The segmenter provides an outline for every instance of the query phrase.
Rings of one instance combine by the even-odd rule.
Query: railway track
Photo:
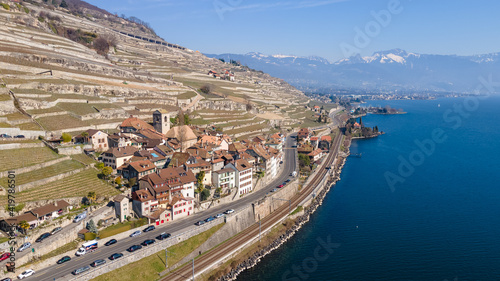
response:
[[[254,224],[238,234],[226,242],[213,249],[195,260],[194,266],[195,273],[198,272],[203,271],[212,264],[231,253],[240,246],[251,240],[259,234],[259,224]],[[342,138],[342,134],[338,134],[334,140],[334,144],[328,155],[326,160],[309,184],[291,199],[291,207],[293,211],[303,200],[307,198],[319,183],[328,171],[326,167],[330,166],[337,155],[340,144]],[[289,204],[283,204],[270,215],[261,220],[261,225],[262,229],[267,229],[283,219],[289,213]],[[191,280],[193,276],[192,264],[186,264],[160,280],[179,281]]]

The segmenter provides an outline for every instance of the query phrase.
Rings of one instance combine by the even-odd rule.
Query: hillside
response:
[[[304,95],[284,81],[242,66],[228,64],[159,38],[147,24],[137,19],[123,19],[79,0],[67,0],[68,9],[47,4],[42,1],[17,1],[21,3],[3,0],[0,13],[0,125],[2,132],[11,135],[22,134],[28,136],[60,136],[63,131],[77,134],[86,129],[95,128],[113,131],[122,120],[133,115],[150,121],[152,111],[162,108],[175,114],[180,108],[189,113],[193,123],[202,126],[214,125],[224,127],[226,133],[247,136],[278,125],[287,128],[300,125],[295,117],[308,101]],[[218,72],[209,76],[209,71]]]

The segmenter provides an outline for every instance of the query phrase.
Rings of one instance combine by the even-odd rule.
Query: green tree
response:
[[[104,167],[101,172],[104,177],[107,178],[112,174],[113,170],[111,167]]]
[[[23,229],[24,234],[27,234],[27,230],[31,227],[30,226],[26,220],[24,220],[20,222],[19,225],[20,228]]]
[[[24,209],[25,205],[26,204],[22,203],[17,205],[12,209],[11,210],[9,205],[6,205],[5,207],[5,211],[9,213],[12,211],[16,213],[18,213],[22,211]]]
[[[62,0],[61,4],[60,5],[61,8],[68,8],[68,6],[65,0]]]
[[[93,233],[97,234],[98,232],[98,230],[92,218],[87,224],[87,230],[88,230]]]
[[[191,122],[190,118],[188,114],[184,114],[184,123],[185,125],[189,125]]]
[[[97,196],[96,192],[92,191],[90,191],[87,195],[87,197],[90,201],[91,203],[95,202],[96,198],[97,200]]]
[[[198,192],[201,193],[204,189],[203,180],[205,176],[205,171],[201,171],[197,174],[196,179],[197,177]]]
[[[209,198],[210,194],[210,191],[207,189],[203,189],[203,190],[200,194],[200,201],[204,201]]]
[[[71,142],[72,138],[72,136],[68,133],[62,133],[62,138],[63,142],[68,143],[66,142]]]
[[[303,167],[310,166],[310,160],[309,156],[308,156],[305,154],[299,154],[298,159],[299,157],[299,166]]]
[[[88,141],[89,133],[85,131],[81,133],[81,135],[84,139],[84,143],[87,143]]]
[[[98,163],[96,163],[95,166],[97,169],[102,170],[104,167],[104,163],[100,162]]]
[[[134,177],[134,178],[129,179],[128,186],[131,188],[136,184],[137,180],[138,179]]]
[[[115,183],[119,185],[123,184],[122,183],[122,178],[121,177],[117,177],[115,180]]]

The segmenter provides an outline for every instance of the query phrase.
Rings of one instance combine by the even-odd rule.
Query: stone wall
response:
[[[173,270],[179,266],[184,264],[189,261],[198,256],[200,252],[203,254],[211,249],[242,231],[250,226],[255,223],[254,216],[252,208],[249,206],[235,214],[226,217],[226,224],[200,246],[197,248],[190,254],[171,267],[169,267],[169,270]]]
[[[40,130],[38,131],[26,130],[22,130],[18,128],[0,128],[0,134],[6,134],[12,136],[20,135],[24,135],[27,138],[38,138],[38,136],[45,136],[45,132]],[[23,123],[26,123],[24,120]]]
[[[283,200],[288,200],[292,198],[298,191],[298,178],[290,182],[284,187],[275,192],[270,194],[264,198],[252,204],[253,210],[255,217],[256,222],[268,215],[278,208],[284,204],[289,204],[288,202]]]
[[[46,146],[42,143],[8,143],[6,144],[0,144],[0,150],[21,149],[19,148],[33,148],[42,147]]]

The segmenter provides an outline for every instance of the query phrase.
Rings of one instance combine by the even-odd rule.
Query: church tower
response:
[[[153,114],[153,126],[155,130],[163,134],[166,134],[170,129],[170,115],[166,110],[162,109],[160,110],[156,110]]]

